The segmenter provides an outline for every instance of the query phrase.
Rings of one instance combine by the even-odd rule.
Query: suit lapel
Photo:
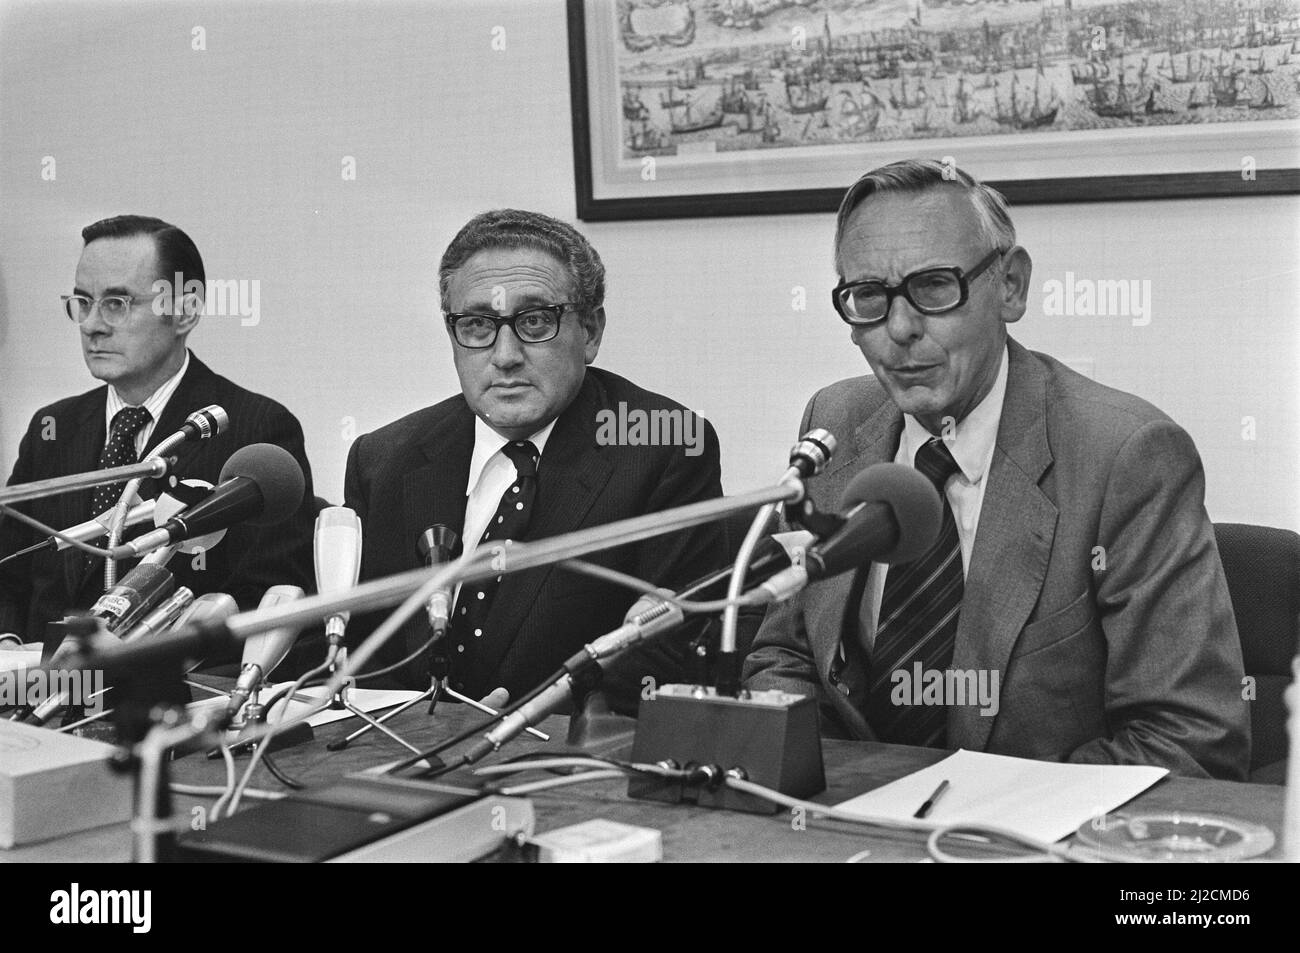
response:
[[[588,374],[577,398],[559,418],[543,452],[538,472],[538,492],[535,511],[526,536],[527,540],[538,540],[579,529],[612,475],[612,464],[599,451],[595,442],[597,411],[604,407],[603,391],[593,375]],[[481,664],[484,671],[495,671],[519,635],[541,591],[555,570],[553,566],[539,570],[506,577],[489,611],[486,626],[492,632],[515,634],[512,639],[496,638],[487,641]]]
[[[69,439],[60,443],[63,458],[57,472],[70,475],[98,468],[107,435],[104,417],[107,392],[106,386],[91,392],[81,399],[71,419],[73,429]],[[94,494],[93,488],[60,495],[60,526],[72,526],[96,515],[90,513]],[[62,554],[66,591],[74,600],[87,579],[91,569],[86,558],[78,551],[72,550]],[[96,560],[95,567],[102,565]]]
[[[462,404],[435,425],[419,446],[419,460],[424,462],[404,474],[402,492],[403,526],[409,527],[414,534],[409,541],[409,552],[404,560],[414,566],[418,565],[417,535],[427,528],[441,523],[462,535],[464,524],[469,463],[474,443],[474,414]]]
[[[1005,673],[1012,648],[1039,598],[1055,533],[1058,510],[1037,485],[1053,461],[1046,433],[1046,374],[1023,347],[1008,340],[1008,383],[966,583],[954,651],[954,669]],[[977,705],[949,709],[949,744],[981,751],[987,744],[995,718],[980,715]]]
[[[850,480],[865,468],[877,463],[894,461],[903,424],[902,414],[890,400],[884,398],[880,404],[837,450],[834,461],[812,491],[819,507],[830,510],[838,509],[840,497]],[[858,606],[847,605],[854,573],[848,572],[814,585],[805,596],[805,624],[816,658],[820,660],[820,674],[824,679],[840,657],[840,645],[845,630],[846,612],[858,612]]]

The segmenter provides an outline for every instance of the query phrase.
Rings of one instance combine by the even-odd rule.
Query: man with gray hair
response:
[[[362,578],[374,578],[424,565],[418,543],[425,530],[441,525],[454,531],[467,550],[547,537],[721,495],[718,440],[711,424],[666,397],[646,391],[618,375],[593,367],[605,330],[604,269],[596,250],[572,226],[536,212],[501,210],[479,214],[462,228],[445,252],[438,272],[441,303],[461,393],[355,440],[348,458],[345,498],[363,522]],[[424,687],[431,670],[457,691],[476,698],[502,688],[515,697],[539,684],[585,643],[619,626],[637,594],[609,583],[548,566],[458,588],[448,637],[401,673],[403,683]],[[592,559],[670,589],[719,567],[725,556],[719,532],[703,527],[611,550]],[[663,640],[621,658],[605,672],[605,693],[614,710],[635,715],[640,697],[655,684],[681,680],[685,652],[679,643]],[[388,661],[414,653],[429,637],[429,627],[420,619],[389,644]],[[378,621],[375,617],[354,619],[348,638],[360,638]],[[634,427],[652,420],[677,426]]]
[[[1190,436],[1162,412],[1139,398],[1103,386],[1010,339],[1006,327],[1023,316],[1030,286],[1031,256],[1018,244],[1003,196],[961,171],[934,161],[906,160],[871,171],[848,190],[837,217],[833,305],[874,373],[823,387],[808,404],[800,430],[824,426],[841,441],[832,466],[808,485],[816,503],[833,508],[848,480],[870,464],[891,461],[913,466],[934,483],[943,505],[943,525],[930,549],[910,563],[870,566],[815,584],[767,614],[744,668],[748,688],[778,688],[819,698],[826,732],[863,739],[979,751],[1046,760],[1164,766],[1177,774],[1242,779],[1249,763],[1250,738],[1240,645],[1213,530],[1204,507],[1204,473]]]

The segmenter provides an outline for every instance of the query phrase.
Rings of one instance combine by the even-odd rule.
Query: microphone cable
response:
[[[426,750],[389,766],[379,773],[386,775],[401,771],[434,757],[485,732],[541,694],[570,672],[570,666],[594,661],[584,650],[579,650],[562,667],[527,693],[501,709],[497,713]],[[687,612],[704,613],[720,611],[730,600],[715,600],[711,602],[691,602],[683,597],[704,587],[707,583],[701,583],[686,590],[678,596],[664,597],[653,584],[615,570],[579,559],[563,560],[556,565],[624,585],[644,594],[652,595]],[[461,761],[433,769],[433,778],[464,766],[467,762]],[[743,595],[737,604],[745,604]]]
[[[110,551],[75,539],[61,531],[53,528],[28,515],[21,512],[6,504],[0,504],[0,513],[10,516],[36,529],[47,536],[52,536],[88,554],[107,558],[112,555]],[[0,559],[0,563],[28,554],[47,545],[47,541],[35,546],[20,550]]]

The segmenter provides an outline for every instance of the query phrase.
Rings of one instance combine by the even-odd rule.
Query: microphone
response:
[[[350,508],[338,506],[324,508],[318,515],[315,526],[314,547],[315,575],[317,590],[320,595],[338,594],[356,586],[359,578],[362,546],[362,526],[358,515]],[[326,621],[326,633],[330,645],[336,647],[341,645],[351,613],[346,610],[329,616]]]
[[[229,698],[225,718],[227,722],[233,721],[246,702],[285,658],[295,642],[301,626],[285,626],[254,635],[244,643],[241,672]],[[295,585],[276,585],[267,589],[257,609],[265,609],[302,598],[305,590]]]
[[[87,621],[97,623],[99,633],[88,636],[98,651],[106,644],[115,644],[120,640],[116,633],[131,629],[157,605],[172,596],[175,585],[172,574],[159,564],[143,563],[133,569],[114,586],[100,597],[91,609]],[[70,691],[62,690],[53,693],[38,705],[29,707],[18,715],[14,720],[29,720],[32,724],[43,725],[68,703]],[[80,639],[74,634],[66,636],[49,658],[45,666],[51,670],[60,669],[80,655]]]
[[[493,727],[465,756],[465,765],[474,763],[569,703],[572,697],[575,676],[596,663],[619,653],[662,632],[674,628],[683,621],[684,615],[680,608],[667,602],[660,602],[629,620],[617,629],[603,635],[589,643],[564,665],[566,672],[550,686]]]
[[[755,605],[787,599],[810,582],[834,576],[872,561],[887,563],[906,562],[916,559],[933,543],[941,527],[942,504],[932,482],[911,467],[894,463],[879,463],[867,468],[853,478],[842,495],[841,508],[848,507],[842,526],[824,541],[807,550],[803,564],[775,574],[754,591]]]
[[[102,620],[109,631],[115,634],[129,630],[162,601],[172,595],[175,589],[175,582],[172,573],[156,562],[146,562],[136,566],[111,588],[100,596],[89,611],[92,616]]]
[[[181,585],[175,592],[122,637],[122,643],[129,643],[155,635],[167,629],[195,600],[195,593],[189,588]]]
[[[437,524],[424,530],[417,541],[417,548],[426,565],[430,568],[449,562],[460,545],[460,540],[456,531],[443,524]],[[435,643],[445,637],[449,627],[452,593],[450,587],[442,587],[433,593],[426,606],[429,623]]]
[[[215,489],[207,481],[196,479],[189,479],[178,484],[159,496],[152,518],[156,527],[164,527],[170,519],[183,513],[189,508],[197,505],[207,499]],[[226,534],[226,527],[213,532],[185,540],[178,544],[178,551],[191,555],[210,550],[220,543]]]
[[[89,542],[108,533],[114,510],[110,508],[98,516],[63,531],[63,536],[71,538],[79,542]],[[157,500],[148,500],[137,504],[128,511],[125,526],[130,527],[153,519]],[[33,549],[51,545],[59,551],[72,547],[70,543],[59,537],[53,536]]]
[[[763,538],[755,549],[746,576],[746,582],[754,584],[765,581],[777,573],[790,567],[803,559],[803,553],[819,539],[815,534],[806,530],[800,530],[769,535]],[[710,601],[724,598],[730,578],[734,570],[734,563],[729,563],[724,568],[700,577],[686,585],[680,592],[681,597],[701,601]]]
[[[270,525],[285,520],[297,510],[303,499],[305,480],[301,467],[289,452],[273,444],[252,444],[235,451],[222,468],[219,485],[204,500],[171,517],[163,526],[112,549],[114,559],[134,558],[153,549],[225,529],[239,522],[247,522],[253,525]]]
[[[232,596],[222,591],[200,595],[173,623],[172,629],[177,630],[187,626],[203,627],[203,626],[222,622],[238,612],[238,604]]]
[[[214,404],[205,407],[189,415],[180,429],[155,446],[146,459],[164,456],[174,448],[182,443],[207,439],[225,432],[229,425],[229,417],[222,407]]]
[[[779,482],[795,479],[804,480],[820,473],[832,457],[837,445],[835,438],[830,432],[822,428],[815,428],[802,436],[790,450],[789,468]]]

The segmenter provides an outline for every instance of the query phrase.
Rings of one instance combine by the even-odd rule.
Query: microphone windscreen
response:
[[[244,476],[255,483],[263,497],[263,507],[260,514],[246,520],[251,525],[269,525],[287,520],[302,504],[305,488],[305,479],[302,469],[295,458],[286,450],[273,444],[259,443],[245,446],[234,452],[226,462],[221,471],[219,483]]]
[[[863,470],[852,479],[842,494],[840,507],[841,511],[863,503],[884,503],[892,512],[899,529],[898,542],[889,552],[876,557],[878,561],[887,563],[908,562],[917,558],[931,546],[938,535],[942,521],[942,503],[934,486],[926,477],[911,467],[895,463],[877,463]]]
[[[265,675],[269,675],[285,658],[295,641],[302,626],[293,625],[281,627],[255,634],[245,641],[242,656],[242,665],[257,664]],[[266,591],[258,607],[259,611],[302,599],[305,591],[296,585],[274,585]]]
[[[223,592],[201,594],[177,618],[171,627],[174,631],[188,625],[223,621],[238,613],[238,604],[232,596]]]
[[[358,515],[349,507],[336,506],[323,508],[316,517],[313,545],[317,591],[322,594],[339,592],[356,585],[359,578],[362,549],[362,526]]]

